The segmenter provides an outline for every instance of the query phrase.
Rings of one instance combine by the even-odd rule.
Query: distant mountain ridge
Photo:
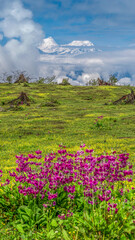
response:
[[[44,53],[54,55],[76,55],[92,52],[98,51],[94,48],[94,44],[92,42],[88,41],[81,41],[75,40],[77,41],[72,41],[71,43],[62,45],[58,45],[55,40],[51,37],[50,37],[43,39],[42,43],[39,45],[39,49]]]

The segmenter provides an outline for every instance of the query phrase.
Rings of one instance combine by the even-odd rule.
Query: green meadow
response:
[[[33,154],[37,150],[41,150],[43,158],[50,153],[55,153],[59,150],[59,145],[66,146],[67,151],[74,153],[80,149],[80,145],[85,144],[88,149],[94,149],[93,156],[110,155],[116,150],[116,154],[129,153],[129,161],[133,166],[133,171],[135,167],[135,104],[126,104],[123,102],[114,106],[113,102],[125,95],[130,93],[132,88],[135,93],[135,87],[125,86],[66,86],[55,84],[40,84],[34,83],[24,84],[0,84],[0,85],[0,169],[3,171],[2,184],[9,175],[9,171],[15,171],[17,166],[16,161],[16,155],[25,154],[23,155]],[[109,213],[106,202],[102,202],[96,207],[91,206],[91,211],[89,208],[89,204],[79,205],[80,195],[75,195],[74,205],[71,204],[71,209],[74,214],[72,219],[63,221],[57,217],[58,213],[64,209],[59,203],[51,205],[50,210],[43,209],[43,202],[34,200],[28,196],[22,197],[18,194],[17,186],[11,183],[10,190],[14,191],[11,196],[8,185],[5,186],[0,189],[0,203],[2,207],[0,213],[0,239],[33,240],[44,240],[54,239],[69,240],[86,240],[91,239],[100,240],[104,239],[124,240],[129,239],[133,240],[135,236],[134,217],[133,218],[134,200],[133,193],[129,191],[129,195],[126,195],[127,188],[134,189],[135,183],[133,179],[133,182],[127,182],[122,186],[125,195],[120,195],[120,185],[116,182],[114,185],[114,194],[112,199],[115,199],[119,210],[114,215]],[[26,212],[34,211],[34,216],[30,217],[33,220],[36,215],[36,208],[43,213],[43,218],[47,218],[47,224],[46,221],[41,229],[39,224],[33,222],[29,227],[29,215],[23,216],[21,210],[18,211],[22,205],[29,206]],[[30,100],[30,106],[23,102],[18,105],[8,103],[19,96],[21,92],[25,92]],[[66,204],[65,209],[70,203],[69,198],[64,198],[59,191],[59,195],[60,203],[63,198]],[[127,205],[123,205],[122,201],[126,201]],[[93,223],[94,216],[95,213],[95,223]],[[90,226],[87,224],[91,220]],[[101,217],[99,222],[98,216]],[[13,220],[18,222],[12,223]],[[84,224],[86,219],[87,225]],[[15,216],[12,212],[15,211]]]
[[[98,154],[105,152],[111,152],[112,150],[116,150],[124,152],[129,152],[133,159],[135,156],[135,104],[122,104],[114,105],[111,103],[124,95],[130,93],[131,87],[119,86],[98,86],[94,87],[84,86],[64,86],[58,85],[36,84],[32,83],[25,87],[23,83],[19,85],[13,84],[0,84],[0,141],[1,167],[5,169],[15,168],[15,155],[21,153],[27,154],[40,148],[44,153],[48,153],[57,149],[60,143],[73,150],[78,148],[82,142],[94,149],[95,153]],[[18,97],[22,91],[26,93],[31,100],[30,107],[23,104],[16,109],[7,104],[10,101]],[[99,125],[94,122],[100,116],[104,117],[99,121]]]

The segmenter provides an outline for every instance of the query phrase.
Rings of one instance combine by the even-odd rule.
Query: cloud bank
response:
[[[38,64],[39,56],[39,52],[37,46],[44,36],[43,32],[40,25],[36,23],[32,20],[32,12],[24,7],[21,1],[17,0],[9,1],[11,0],[5,0],[4,2],[0,0],[1,9],[0,14],[0,44],[0,72],[9,72],[13,70],[27,71],[30,73],[37,74],[39,65]]]
[[[116,74],[117,77],[121,84],[128,84],[135,85],[135,71],[134,67],[135,59],[135,49],[129,49],[118,51],[111,52],[107,52],[99,51],[95,49],[92,53],[86,47],[84,55],[79,46],[75,46],[75,49],[81,54],[76,55],[73,50],[70,55],[66,52],[63,56],[61,53],[61,46],[57,45],[58,52],[51,51],[55,48],[50,46],[49,49],[50,55],[46,49],[48,45],[44,47],[46,54],[42,54],[40,58],[41,63],[40,70],[40,74],[43,75],[45,74],[49,76],[51,75],[55,75],[58,82],[62,81],[62,78],[68,77],[71,83],[71,84],[84,85],[91,79],[96,79],[99,77],[103,77],[108,82],[110,74]]]

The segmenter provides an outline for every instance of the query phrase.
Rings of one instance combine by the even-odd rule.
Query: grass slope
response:
[[[15,168],[15,155],[21,153],[27,154],[28,153],[40,149],[45,153],[57,150],[59,144],[63,144],[72,150],[76,150],[82,142],[94,149],[96,154],[104,153],[104,151],[109,152],[116,150],[124,152],[129,152],[131,157],[135,156],[135,104],[123,105],[114,105],[111,103],[124,95],[130,93],[131,87],[119,86],[103,86],[95,87],[51,85],[30,83],[28,86],[14,84],[10,85],[6,84],[0,84],[0,156],[1,160],[0,167],[6,171]],[[17,97],[23,90],[31,98],[31,105],[27,107],[24,103],[16,110],[6,103]],[[94,122],[101,114],[104,119],[98,120],[98,124]]]
[[[85,143],[87,147],[94,150],[93,156],[101,155],[103,152],[110,154],[114,151],[118,153],[130,153],[129,160],[134,166],[135,152],[135,104],[124,104],[114,105],[111,103],[124,95],[130,93],[131,88],[123,86],[108,86],[90,87],[37,84],[32,83],[28,84],[0,84],[0,169],[3,170],[3,176],[2,183],[9,176],[8,171],[13,171],[16,167],[16,160],[15,155],[33,153],[39,149],[43,151],[42,156],[44,161],[44,155],[53,152],[57,152],[59,144],[66,145],[68,151],[72,152],[77,152],[81,144]],[[83,197],[85,191],[75,182],[71,183],[76,185],[76,196],[72,202],[61,187],[58,194],[57,203],[51,202],[54,200],[48,200],[46,196],[42,199],[38,198],[32,198],[31,195],[24,196],[18,193],[18,187],[19,182],[10,182],[10,185],[0,187],[0,203],[1,207],[0,216],[0,240],[8,239],[12,240],[53,239],[68,240],[66,239],[83,240],[93,239],[120,240],[135,239],[134,214],[134,179],[133,182],[114,182],[112,187],[111,210],[108,200],[96,202],[94,197],[95,204],[88,203],[88,199]],[[31,102],[30,107],[23,103],[18,106],[10,106],[8,102],[18,97],[22,91],[26,92]],[[73,210],[73,217],[70,217],[65,220],[61,220],[62,215],[57,215],[65,212],[69,215],[69,210]],[[99,192],[93,192],[97,196],[105,185],[99,184]],[[103,181],[106,186],[106,190],[110,190],[110,182]],[[112,209],[114,202],[118,208]],[[43,202],[49,204],[44,206]],[[36,164],[36,170],[39,170]]]

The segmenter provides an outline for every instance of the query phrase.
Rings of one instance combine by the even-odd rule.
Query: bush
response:
[[[69,83],[69,79],[67,78],[66,80],[66,78],[62,80],[62,84],[61,82],[60,85],[64,85],[64,86],[68,85],[72,85]]]
[[[60,104],[58,100],[53,97],[49,97],[51,98],[43,105],[50,107],[54,107]]]
[[[98,80],[94,79],[89,80],[86,84],[86,86],[97,86],[98,84]]]
[[[7,83],[11,84],[12,82],[12,77],[13,76],[9,75],[6,80]]]
[[[109,83],[112,85],[115,85],[118,81],[118,79],[114,76],[116,75],[110,75],[109,79]]]
[[[25,87],[29,87],[29,83],[28,82],[24,82],[23,86]]]
[[[39,78],[36,82],[36,83],[41,84],[43,84],[45,80],[44,78]]]

